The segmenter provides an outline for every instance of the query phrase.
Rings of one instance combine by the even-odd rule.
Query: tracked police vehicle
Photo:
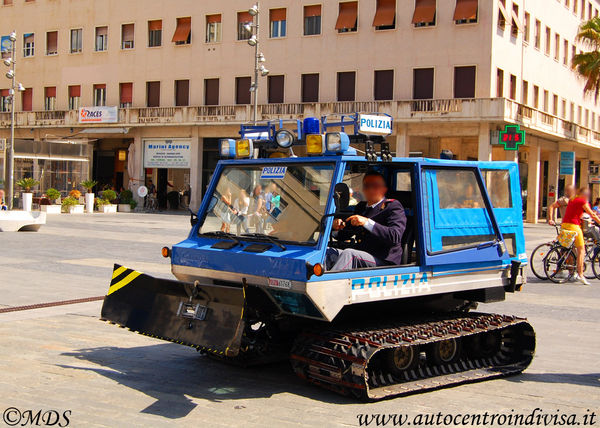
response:
[[[102,318],[143,334],[187,345],[228,362],[250,365],[288,358],[297,376],[345,395],[374,399],[518,373],[530,365],[535,349],[535,332],[526,320],[512,316],[472,312],[479,302],[499,302],[525,283],[524,267],[526,262],[518,165],[511,162],[473,162],[433,159],[392,157],[385,136],[392,133],[391,117],[379,114],[355,114],[288,122],[276,121],[242,126],[239,140],[221,140],[221,159],[197,214],[192,215],[189,237],[162,254],[171,258],[172,272],[179,281],[154,278],[116,264],[102,311]],[[402,264],[343,271],[327,271],[325,261],[326,249],[352,247],[353,241],[338,241],[331,229],[335,218],[347,219],[362,196],[360,192],[363,175],[373,169],[384,175],[391,198],[400,201],[408,222],[402,240]]]

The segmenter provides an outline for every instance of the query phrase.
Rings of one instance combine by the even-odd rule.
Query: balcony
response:
[[[379,112],[391,115],[397,123],[414,124],[443,121],[453,123],[478,123],[482,121],[519,123],[528,131],[561,139],[565,139],[600,148],[600,134],[592,130],[558,117],[504,98],[480,98],[476,99],[447,99],[392,101],[365,101],[343,102],[266,104],[257,106],[257,120],[290,119],[301,119],[305,117],[319,117],[330,114],[350,114],[356,112]],[[134,107],[119,109],[118,123],[114,124],[83,125],[78,123],[77,111],[41,111],[16,113],[16,126],[29,128],[44,127],[110,127],[173,126],[216,125],[238,125],[249,120],[252,116],[252,105],[216,105],[211,106],[161,107]],[[10,114],[3,111],[0,115],[0,127],[10,126]]]

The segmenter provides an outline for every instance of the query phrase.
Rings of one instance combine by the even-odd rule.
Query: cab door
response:
[[[496,220],[479,168],[464,164],[464,166],[451,166],[441,163],[421,164],[420,176],[421,180],[421,212],[420,217],[423,221],[421,232],[425,265],[433,267],[440,265],[480,266],[499,265],[508,257],[503,237]]]

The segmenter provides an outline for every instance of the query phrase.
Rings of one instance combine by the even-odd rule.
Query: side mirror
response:
[[[336,211],[343,211],[347,209],[349,205],[350,199],[350,193],[348,185],[344,183],[337,183],[334,188],[334,200],[336,208]]]

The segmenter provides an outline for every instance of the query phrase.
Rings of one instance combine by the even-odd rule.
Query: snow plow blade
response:
[[[100,318],[142,334],[190,346],[224,356],[236,356],[239,352],[244,325],[243,315],[244,311],[245,295],[243,287],[230,287],[188,283],[156,278],[115,264],[111,284],[104,300]]]

